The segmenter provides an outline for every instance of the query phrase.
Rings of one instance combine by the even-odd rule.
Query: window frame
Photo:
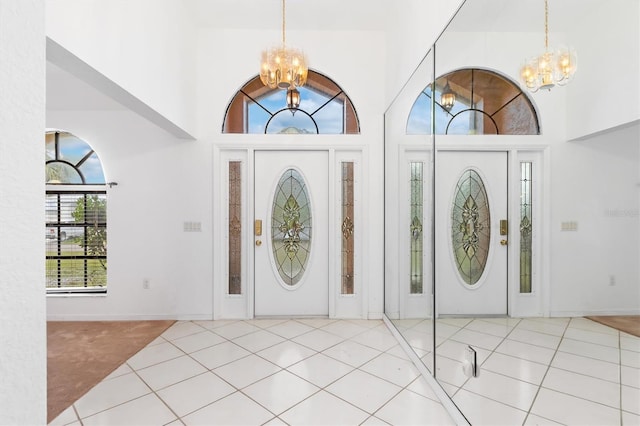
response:
[[[313,131],[303,133],[312,134],[360,134],[360,125],[356,109],[351,100],[344,90],[330,78],[316,71],[309,70],[307,82],[301,89],[316,93],[322,97],[322,105],[314,106],[312,110],[304,109],[303,105],[296,107],[287,107],[286,102],[286,90],[280,89],[271,89],[263,85],[258,75],[251,79],[240,88],[232,98],[227,107],[222,126],[222,133],[241,134],[277,134],[282,132],[274,132],[269,130],[269,125],[273,123],[276,117],[290,112],[294,118],[296,114],[303,115],[311,120]],[[325,111],[327,107],[337,101],[342,104],[342,110],[340,116],[340,132],[325,132],[318,123],[316,114]],[[266,113],[267,118],[261,125],[262,132],[252,131],[250,121],[250,105],[254,105]],[[282,94],[282,105],[275,107],[266,104],[265,99],[271,99],[273,95],[278,93]]]
[[[55,179],[45,183],[45,268],[46,274],[45,285],[46,295],[65,294],[107,294],[107,192],[102,163],[98,155],[89,143],[72,133],[60,130],[46,130],[45,135],[45,150],[54,134],[54,156],[47,155],[44,166],[48,168],[51,164],[60,163],[74,170],[77,175],[67,176],[73,182],[66,182]],[[85,201],[92,196],[99,197],[104,206],[104,212],[100,211],[94,221],[87,220],[88,206]],[[64,261],[69,263],[82,262],[81,273],[77,273],[75,266],[67,266],[67,271],[73,271],[68,277],[83,282],[81,286],[64,286],[63,281],[66,277],[61,266]],[[104,270],[104,285],[91,285],[90,262],[98,261]],[[65,159],[63,145],[66,140],[73,141],[75,148],[80,147],[85,153],[76,161]],[[88,183],[84,172],[79,168],[94,155],[98,163],[98,173]],[[78,222],[71,218],[76,208],[77,200],[85,198],[83,222]],[[98,234],[97,239],[105,247],[97,249],[98,253],[90,253],[95,245],[89,239],[94,230],[103,231],[104,238]],[[81,236],[82,240],[78,245],[81,249],[65,253],[63,250],[74,242],[63,243],[63,241]],[[77,234],[73,237],[68,237],[70,232],[64,229],[72,230]],[[57,265],[54,270],[48,264],[53,261]],[[81,182],[74,182],[79,175]],[[45,172],[45,181],[49,175]],[[104,254],[100,254],[101,249]]]

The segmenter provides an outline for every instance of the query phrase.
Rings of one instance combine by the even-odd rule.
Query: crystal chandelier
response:
[[[277,88],[294,90],[297,87],[303,86],[306,82],[307,78],[308,70],[304,53],[297,49],[288,48],[286,45],[285,28],[285,0],[282,0],[282,45],[263,51],[261,62],[260,78],[264,85],[270,88]]]
[[[556,49],[549,49],[548,42],[548,1],[545,0],[545,51],[538,56],[528,59],[520,69],[520,77],[523,85],[532,92],[536,92],[540,89],[545,89],[549,90],[556,85],[562,86],[568,83],[572,78],[577,68],[577,56],[576,51],[568,47],[560,47]]]

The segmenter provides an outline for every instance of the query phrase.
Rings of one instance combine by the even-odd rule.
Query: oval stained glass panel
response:
[[[465,283],[472,286],[478,282],[486,267],[490,245],[490,211],[488,199],[484,184],[479,174],[475,170],[467,169],[461,176],[456,186],[451,216],[452,220],[452,227],[451,231],[453,252],[458,272]]]
[[[284,283],[289,286],[295,286],[303,276],[308,264],[310,253],[312,230],[312,224],[311,205],[305,181],[298,171],[289,168],[282,175],[276,188],[273,201],[271,221],[273,259],[276,263],[275,267]]]

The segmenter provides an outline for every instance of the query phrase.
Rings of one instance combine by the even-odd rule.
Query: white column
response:
[[[44,268],[44,133],[45,111],[45,0],[0,0],[0,318],[0,424],[23,425],[46,424],[46,337]]]

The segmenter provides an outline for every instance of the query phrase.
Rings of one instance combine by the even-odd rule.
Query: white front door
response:
[[[436,287],[437,310],[438,315],[507,315],[507,251],[508,237],[503,220],[507,220],[507,152],[463,152],[445,151],[437,153],[436,164]]]
[[[255,275],[254,316],[328,316],[328,151],[255,151],[254,231]]]

